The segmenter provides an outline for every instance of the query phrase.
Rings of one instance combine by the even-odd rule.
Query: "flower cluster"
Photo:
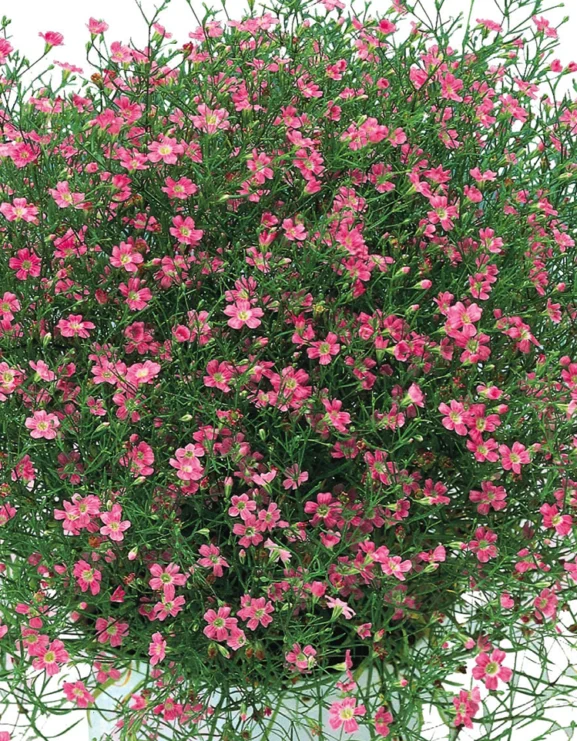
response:
[[[552,59],[558,31],[525,0],[510,0],[503,20],[471,19],[462,45],[453,49],[444,23],[395,0],[380,19],[348,12],[341,0],[294,0],[231,21],[211,11],[180,46],[154,15],[146,48],[104,42],[107,22],[90,18],[88,52],[101,60],[89,80],[64,64],[61,84],[26,90],[16,82],[26,66],[6,35],[0,41],[0,633],[3,654],[19,669],[9,691],[46,711],[64,701],[85,709],[134,662],[147,665],[144,681],[117,710],[120,739],[161,736],[171,727],[193,739],[226,728],[226,738],[267,738],[274,696],[294,691],[318,697],[318,709],[294,718],[319,735],[370,728],[371,738],[419,739],[420,705],[435,705],[454,730],[473,726],[494,691],[514,691],[514,654],[562,632],[559,615],[577,591],[575,522],[577,515],[577,311],[574,188],[577,175],[577,103],[545,94],[577,66]],[[37,698],[46,675],[58,683],[59,700]],[[45,32],[45,55],[64,42],[60,33]],[[86,676],[67,677],[67,666],[89,666]],[[22,681],[25,670],[42,681]],[[513,11],[527,22],[510,23]]]

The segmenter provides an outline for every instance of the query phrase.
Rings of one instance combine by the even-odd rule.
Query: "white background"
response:
[[[0,0],[0,15],[5,15],[12,19],[9,32],[13,46],[21,51],[33,62],[43,53],[44,41],[38,36],[39,32],[58,31],[64,35],[64,45],[52,50],[49,59],[72,63],[83,68],[86,75],[91,74],[90,66],[86,61],[85,44],[90,39],[86,24],[90,16],[104,20],[110,25],[106,35],[107,42],[120,41],[126,44],[132,40],[139,46],[143,46],[147,35],[144,22],[135,0]],[[561,45],[557,55],[564,65],[577,60],[577,0],[569,0],[565,8],[558,8],[545,14],[555,25],[566,15],[573,16],[561,30]],[[159,20],[179,43],[187,41],[188,32],[195,30],[198,24],[185,0],[173,0]],[[70,712],[65,723],[59,718],[49,718],[40,728],[48,736],[59,733],[77,717],[81,717],[83,722],[72,731],[60,737],[63,741],[85,741],[90,737],[84,715]],[[561,732],[541,736],[545,728],[537,723],[512,734],[511,741],[529,741],[544,738],[548,741],[565,741],[568,736]],[[473,20],[480,18],[499,20],[500,16],[492,0],[476,0],[472,16]],[[468,12],[469,0],[446,0],[445,12],[455,15],[460,11]],[[247,4],[238,0],[227,0],[226,6],[231,18],[240,18]],[[555,718],[563,725],[569,725],[572,720],[577,720],[577,714],[557,709]],[[446,741],[446,731],[438,727],[430,729],[430,741]],[[557,647],[551,655],[560,668],[566,664],[567,658]],[[388,1],[374,0],[372,5],[375,14],[385,11],[389,5]],[[149,16],[159,0],[142,0],[142,7]],[[11,719],[5,716],[1,719],[0,730],[8,730]],[[193,6],[199,16],[204,15],[201,2],[193,0]],[[434,11],[434,0],[423,0],[427,10]],[[482,738],[480,734],[471,735],[461,734],[460,739]],[[577,652],[568,655],[570,662],[577,664]],[[14,733],[12,741],[22,741],[24,737]],[[356,2],[354,7],[362,10],[362,2]],[[49,62],[45,60],[39,64],[42,69]],[[432,727],[435,719],[431,718]]]

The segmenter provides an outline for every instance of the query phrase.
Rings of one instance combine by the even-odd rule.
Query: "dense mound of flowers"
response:
[[[396,0],[381,18],[349,11],[340,0],[294,0],[234,21],[208,11],[185,45],[176,44],[154,15],[145,49],[105,42],[107,23],[90,18],[89,57],[98,57],[90,80],[62,62],[62,82],[20,83],[30,64],[14,50],[5,24],[0,44],[0,471],[1,643],[11,695],[34,706],[31,718],[74,705],[85,708],[134,662],[146,665],[144,681],[118,705],[118,738],[143,738],[169,727],[192,739],[218,721],[223,739],[265,738],[278,716],[270,696],[293,692],[310,703],[298,717],[315,734],[368,727],[372,738],[421,739],[420,705],[431,702],[454,731],[489,717],[491,699],[515,687],[515,654],[561,631],[558,615],[575,591],[577,482],[577,312],[574,184],[577,177],[577,105],[555,93],[560,79],[577,68],[554,59],[558,31],[539,13],[540,3],[511,0],[503,20],[470,19],[462,42],[451,47],[455,23]],[[327,727],[320,722],[325,687],[341,696],[330,703]],[[47,55],[64,41],[58,32],[43,33]],[[43,700],[49,677],[57,686]]]

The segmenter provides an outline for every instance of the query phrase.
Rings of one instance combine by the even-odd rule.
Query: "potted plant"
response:
[[[541,648],[563,631],[559,616],[575,595],[577,349],[575,271],[576,107],[558,87],[577,67],[554,59],[558,31],[542,14],[541,0],[508,0],[501,19],[450,18],[437,3],[394,1],[388,9],[347,9],[340,0],[293,0],[250,9],[239,21],[207,8],[183,46],[159,23],[166,1],[147,21],[146,47],[106,41],[107,22],[89,19],[91,77],[63,63],[61,79],[29,76],[30,63],[15,49],[3,20],[0,120],[0,281],[1,627],[6,699],[26,708],[30,728],[46,713],[100,707],[113,738],[301,739],[338,737],[424,739],[424,709],[432,706],[453,738],[478,723],[493,740],[527,718],[506,704],[521,692],[535,717],[545,717],[544,699],[574,697],[573,679],[552,680]],[[536,677],[516,665],[517,656],[532,649],[539,657]],[[45,32],[45,58],[64,41],[58,32]]]

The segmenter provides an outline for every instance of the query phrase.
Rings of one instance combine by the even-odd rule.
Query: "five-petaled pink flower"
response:
[[[231,608],[228,606],[222,606],[216,611],[210,608],[204,615],[204,620],[209,624],[202,630],[206,637],[220,641],[228,640],[231,630],[237,627],[237,618],[230,618]]]
[[[169,586],[183,586],[187,580],[187,575],[180,573],[180,568],[177,564],[171,563],[164,567],[157,563],[150,566],[150,572],[153,578],[149,579],[149,585],[153,590],[166,592]]]
[[[76,562],[73,569],[73,574],[82,592],[90,591],[92,595],[96,595],[100,592],[102,575],[101,571],[92,566],[84,560]]]
[[[312,342],[307,350],[307,354],[310,359],[318,359],[320,365],[328,365],[334,356],[338,355],[340,349],[340,345],[337,341],[338,339],[337,335],[331,332],[327,334],[326,338],[323,340]]]
[[[356,706],[356,699],[353,697],[345,697],[343,700],[334,702],[330,708],[330,713],[329,722],[332,729],[337,730],[342,727],[345,733],[355,733],[359,728],[358,721],[354,718],[357,716],[365,716],[366,710],[364,705]]]
[[[498,554],[498,548],[494,545],[498,538],[497,534],[485,527],[480,526],[476,529],[474,539],[469,542],[469,549],[476,554],[478,560],[482,563],[487,563],[490,559],[495,558]]]
[[[83,682],[79,680],[73,683],[69,682],[63,682],[63,690],[68,700],[75,703],[80,708],[86,708],[95,701],[94,697],[87,689]]]
[[[211,543],[208,545],[204,544],[199,547],[199,554],[203,557],[198,560],[199,565],[205,568],[211,568],[212,572],[215,577],[223,577],[223,568],[229,568],[229,564],[222,556],[219,548]]]
[[[34,652],[33,668],[40,670],[44,670],[48,676],[54,676],[60,672],[61,665],[66,664],[69,660],[69,655],[65,648],[64,644],[61,640],[57,639],[50,643],[46,642],[36,648]]]
[[[12,205],[11,203],[3,202],[0,206],[0,213],[2,213],[8,221],[22,221],[29,222],[34,224],[38,224],[38,208],[34,205],[28,203],[26,198],[14,198]]]
[[[95,324],[89,321],[84,321],[82,315],[76,315],[70,314],[67,319],[60,319],[57,325],[56,325],[63,337],[79,337],[84,339],[89,338],[90,334],[89,330],[95,329]]]
[[[475,679],[483,680],[487,689],[492,690],[497,689],[499,681],[509,682],[513,674],[512,669],[502,666],[502,662],[506,659],[506,655],[504,651],[495,648],[490,654],[484,652],[478,655],[475,660],[476,665],[472,670],[472,674]]]
[[[61,425],[58,417],[54,414],[48,413],[43,410],[33,412],[33,416],[25,419],[25,426],[31,431],[30,436],[35,439],[43,438],[49,441],[57,437],[57,428]]]
[[[516,474],[521,474],[521,465],[530,463],[530,456],[525,446],[518,442],[514,442],[512,448],[510,448],[506,445],[503,444],[499,446],[499,452],[501,456],[501,463],[504,470],[511,470]]]
[[[129,633],[129,625],[126,623],[122,623],[111,617],[109,618],[97,618],[95,626],[97,633],[97,639],[100,644],[108,644],[113,648],[122,645],[123,639]]]
[[[263,310],[258,307],[253,307],[249,301],[244,300],[240,300],[235,303],[227,305],[223,312],[230,317],[227,323],[232,329],[241,329],[244,325],[252,329],[257,328],[261,323],[260,319],[264,314]]]
[[[112,540],[116,542],[121,542],[124,538],[124,533],[131,525],[130,520],[122,521],[122,509],[120,504],[115,503],[109,512],[104,512],[100,514],[100,518],[104,524],[100,529],[100,534],[108,536]]]

